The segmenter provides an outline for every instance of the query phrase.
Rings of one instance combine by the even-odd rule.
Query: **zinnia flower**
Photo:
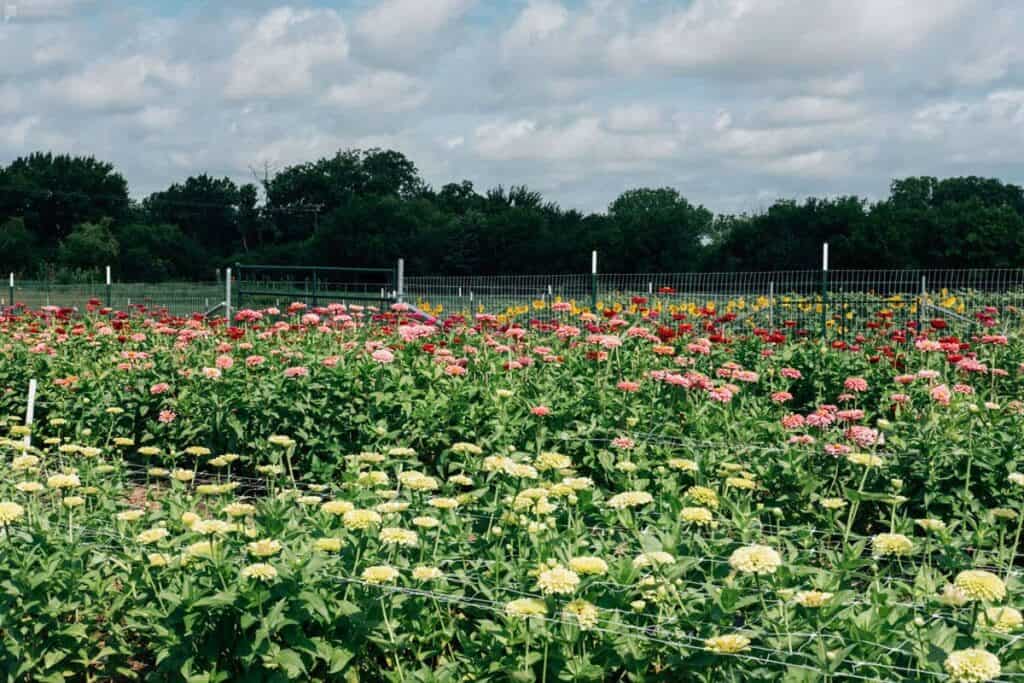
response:
[[[1001,667],[998,657],[984,650],[972,648],[953,652],[945,659],[944,668],[954,683],[984,683],[997,678],[1001,673]]]
[[[729,634],[720,636],[709,638],[704,641],[706,649],[717,654],[734,654],[742,652],[748,649],[751,642],[748,637],[738,634]]]
[[[989,602],[997,602],[1003,600],[1006,595],[1006,587],[1002,579],[990,572],[982,570],[968,570],[958,573],[953,584],[971,599]]]
[[[729,563],[734,569],[744,573],[759,575],[766,575],[773,574],[782,563],[780,555],[773,549],[763,545],[754,544],[736,549],[729,558]]]
[[[278,575],[276,568],[270,564],[262,563],[256,563],[247,566],[241,570],[241,576],[246,579],[258,580],[264,582],[269,582],[274,580]]]
[[[556,594],[569,594],[573,593],[580,582],[580,578],[575,572],[560,565],[557,565],[541,572],[538,576],[538,587],[545,595]]]

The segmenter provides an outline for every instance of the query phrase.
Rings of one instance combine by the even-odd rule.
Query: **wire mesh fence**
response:
[[[491,313],[521,322],[567,320],[586,312],[602,315],[628,310],[646,313],[662,322],[711,321],[728,329],[756,327],[771,329],[790,328],[803,333],[848,338],[871,326],[910,330],[938,319],[954,331],[967,332],[986,322],[986,309],[1004,325],[1024,325],[1024,269],[924,270],[819,270],[711,273],[573,274],[481,276],[402,276],[398,269],[321,269],[242,266],[235,271],[230,303],[225,282],[151,283],[95,282],[71,284],[16,280],[0,291],[0,308],[15,302],[34,309],[50,306],[83,310],[90,301],[119,310],[141,310],[178,315],[222,313],[227,302],[231,309],[285,306],[296,300],[313,307],[336,303],[384,306],[401,299],[437,316]]]

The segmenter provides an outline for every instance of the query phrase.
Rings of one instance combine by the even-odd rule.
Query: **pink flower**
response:
[[[974,388],[966,384],[958,383],[953,386],[953,392],[966,395],[970,395],[974,394]]]
[[[890,400],[894,403],[898,405],[903,405],[908,403],[911,401],[911,397],[908,394],[897,393],[890,396]]]
[[[631,438],[620,436],[611,440],[611,446],[618,449],[627,450],[631,449],[635,447],[635,443]]]
[[[383,364],[387,364],[394,361],[394,354],[389,350],[381,348],[374,351],[371,355],[372,359],[377,362]]]
[[[852,447],[844,444],[827,444],[823,447],[826,453],[834,457],[838,457],[852,452]]]
[[[176,419],[177,415],[176,413],[170,410],[161,410],[158,417],[158,421],[162,423],[167,424],[172,422]]]
[[[315,313],[305,313],[300,319],[302,324],[307,325],[317,325],[320,321],[320,316]]]
[[[456,364],[450,364],[445,367],[445,371],[446,375],[451,376],[461,376],[465,375],[467,371],[466,368]]]
[[[846,438],[854,442],[862,448],[867,448],[875,444],[878,439],[878,431],[874,429],[860,425],[856,425],[849,428],[845,434]]]
[[[771,400],[776,403],[784,403],[789,401],[793,399],[793,395],[789,392],[785,391],[778,391],[771,394]]]
[[[531,413],[536,416],[543,417],[550,415],[551,409],[544,405],[538,405],[531,408]]]
[[[338,364],[340,360],[340,356],[330,356],[325,358],[320,362],[326,367],[334,367]]]
[[[288,378],[301,377],[305,377],[309,375],[309,368],[302,366],[297,366],[293,367],[290,367],[284,370],[284,376]]]
[[[266,360],[263,356],[257,355],[250,355],[245,359],[246,366],[251,368],[256,367],[263,364]]]
[[[856,392],[863,392],[868,390],[868,382],[862,377],[849,377],[844,382],[844,387],[847,391]]]
[[[849,409],[836,412],[836,416],[841,420],[849,422],[861,420],[864,416],[864,410],[858,409]]]
[[[949,405],[952,397],[952,395],[947,385],[942,384],[934,387],[930,390],[930,395],[933,400],[941,405]]]
[[[617,387],[619,390],[630,393],[637,392],[640,388],[640,384],[636,382],[625,380],[618,382]]]
[[[905,374],[894,377],[894,381],[898,384],[905,385],[909,385],[914,381],[915,377],[914,375]]]
[[[785,367],[781,369],[780,373],[783,377],[788,379],[797,380],[802,379],[802,374],[800,370],[793,368],[789,367]]]
[[[205,367],[202,370],[202,374],[208,379],[213,379],[211,380],[219,379],[222,375],[221,370],[217,368]]]
[[[734,395],[733,391],[728,388],[729,387],[722,387],[714,388],[708,392],[708,395],[711,400],[722,403],[730,403]]]
[[[803,428],[806,422],[805,418],[802,415],[794,413],[783,417],[781,422],[783,427],[788,430],[795,430]]]
[[[151,395],[160,395],[165,393],[170,390],[171,386],[167,383],[158,383],[150,386],[150,391]]]
[[[806,435],[793,435],[788,439],[788,443],[794,445],[811,445],[815,443],[815,440],[813,436],[804,434]]]
[[[224,370],[229,369],[233,367],[234,362],[232,357],[228,355],[220,355],[216,358],[215,363],[216,367]]]
[[[551,310],[555,312],[570,312],[572,307],[569,302],[556,302],[551,305]]]

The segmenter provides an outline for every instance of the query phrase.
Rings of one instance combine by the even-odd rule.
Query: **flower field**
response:
[[[1024,680],[1024,590],[1020,544],[1024,513],[1024,340],[1010,311],[965,310],[978,324],[957,334],[944,319],[902,325],[885,316],[846,321],[843,339],[823,341],[783,323],[778,330],[726,324],[711,310],[652,311],[637,297],[598,315],[572,309],[551,320],[448,316],[426,325],[400,304],[385,312],[338,305],[240,311],[232,321],[168,316],[156,311],[11,310],[0,325],[0,670],[9,681],[605,681]],[[25,421],[31,379],[39,383],[30,425]]]

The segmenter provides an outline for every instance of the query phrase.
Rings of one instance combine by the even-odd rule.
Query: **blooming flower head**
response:
[[[256,563],[247,566],[241,570],[241,576],[246,579],[257,580],[266,583],[273,581],[279,575],[275,567],[266,563]]]
[[[314,547],[321,552],[339,552],[341,548],[342,544],[341,540],[338,538],[326,537],[317,539],[314,543]]]
[[[8,525],[20,519],[24,514],[24,507],[17,503],[6,501],[0,501],[0,525]]]
[[[717,509],[719,504],[718,496],[714,490],[703,486],[692,486],[685,491],[685,497],[703,506],[713,509]]]
[[[782,562],[781,558],[777,551],[767,546],[754,544],[736,549],[730,556],[729,561],[730,566],[734,569],[743,573],[759,575],[766,575],[773,574],[778,569]]]
[[[808,591],[799,591],[793,596],[793,601],[804,607],[811,608],[819,608],[826,604],[833,597],[833,593],[814,590]]]
[[[893,556],[905,556],[910,555],[913,551],[913,543],[909,538],[902,534],[886,533],[876,534],[872,539],[872,544],[873,552],[876,557]]]
[[[599,557],[589,556],[578,556],[570,559],[569,564],[569,568],[578,574],[585,575],[602,575],[608,572],[608,566],[606,562]]]
[[[1006,595],[1006,587],[1002,580],[993,573],[983,570],[967,570],[959,573],[954,580],[954,585],[958,588],[972,600],[977,600],[987,602],[997,602],[1003,600]]]
[[[984,683],[998,678],[1001,673],[1001,665],[999,659],[994,655],[984,650],[972,648],[952,652],[945,660],[944,667],[953,683]]]
[[[748,637],[738,634],[729,634],[720,636],[709,638],[704,641],[705,647],[708,651],[718,654],[735,654],[748,650],[751,642]]]
[[[274,539],[262,539],[257,541],[251,542],[247,545],[248,552],[255,557],[270,557],[280,552],[282,548],[281,543]]]
[[[676,559],[669,553],[662,551],[653,551],[640,554],[634,558],[632,565],[637,568],[641,568],[651,566],[660,566],[674,564]]]
[[[443,578],[443,573],[439,568],[431,566],[417,566],[412,570],[412,575],[415,580],[424,582],[437,580]]]
[[[538,576],[537,586],[545,595],[556,594],[570,594],[574,592],[580,581],[579,575],[573,571],[561,565],[556,565],[543,571]]]
[[[354,509],[344,513],[342,517],[344,526],[351,530],[364,530],[381,522],[381,515],[374,510]]]
[[[627,491],[611,497],[607,503],[608,507],[615,509],[623,509],[642,506],[653,502],[653,498],[650,493],[643,491]]]
[[[694,507],[684,507],[680,513],[680,518],[685,522],[699,526],[708,526],[714,524],[714,517],[712,511],[706,507],[696,506]]]
[[[534,598],[524,598],[508,602],[505,606],[505,611],[508,616],[517,617],[544,616],[547,612],[546,604],[542,601]]]
[[[596,626],[599,620],[599,616],[597,608],[591,603],[585,600],[577,599],[566,604],[563,610],[563,614],[575,621],[579,628],[584,631],[592,629]]]
[[[398,578],[399,574],[398,570],[390,566],[384,565],[376,565],[365,568],[360,577],[368,583],[377,585],[385,583],[392,583]]]
[[[393,527],[386,527],[381,529],[379,536],[381,542],[387,545],[397,545],[409,547],[416,546],[418,542],[418,536],[415,531]]]

